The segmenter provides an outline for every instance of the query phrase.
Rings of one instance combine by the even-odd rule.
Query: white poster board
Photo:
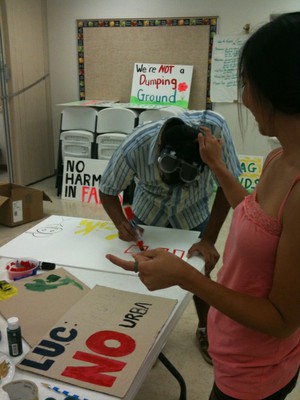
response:
[[[101,204],[101,200],[99,194],[99,188],[101,177],[108,163],[108,160],[92,159],[83,159],[79,158],[65,157],[64,160],[63,179],[61,199],[65,199],[79,201],[84,203],[97,204]],[[119,196],[121,205],[123,201],[123,196],[121,193]]]
[[[211,98],[212,102],[233,102],[238,100],[237,83],[239,54],[242,46],[248,37],[247,35],[241,36],[221,36],[216,34],[214,38],[212,55],[211,78]]]
[[[145,64],[147,63],[135,63],[134,68],[130,100],[130,103],[139,104],[157,104],[167,106],[179,106],[186,109],[188,107],[192,78],[193,66],[187,65]]]
[[[15,258],[34,258],[40,261],[54,263],[61,266],[84,268],[92,270],[120,273],[120,268],[114,265],[105,258],[106,254],[110,253],[128,260],[132,260],[132,254],[140,251],[137,245],[133,242],[126,242],[119,239],[117,230],[111,221],[106,221],[53,215],[28,230],[0,248],[0,257]],[[144,232],[143,236],[145,249],[161,247],[186,260],[187,251],[193,243],[198,242],[199,232],[148,226],[144,226]],[[198,256],[194,256],[187,261],[198,269],[202,268],[204,264],[203,260]],[[121,270],[128,275],[135,273]]]

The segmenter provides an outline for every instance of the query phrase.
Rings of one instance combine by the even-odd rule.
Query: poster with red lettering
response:
[[[63,176],[62,191],[61,195],[63,200],[72,200],[90,204],[101,204],[101,200],[99,194],[99,186],[102,175],[108,163],[108,160],[96,159],[84,159],[64,156],[64,161]],[[123,204],[123,192],[119,194],[120,203]]]
[[[187,109],[188,107],[191,87],[193,67],[192,65],[155,64],[139,63],[135,63],[132,81],[132,86],[131,90],[130,103],[134,104],[170,106],[178,106]]]
[[[105,393],[121,398],[125,396],[143,363],[144,359],[154,343],[157,336],[173,311],[177,301],[154,296],[135,293],[100,286],[96,286],[62,316],[43,338],[25,357],[17,366],[25,370],[87,389]]]

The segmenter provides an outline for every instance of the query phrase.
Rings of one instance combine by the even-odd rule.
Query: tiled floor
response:
[[[203,361],[199,352],[195,336],[195,332],[197,324],[196,314],[193,303],[191,301],[164,348],[164,353],[180,372],[184,378],[187,386],[187,400],[207,400],[213,380],[213,368]],[[55,214],[58,215],[75,216],[106,220],[109,218],[101,206],[81,203],[68,200],[62,200],[56,196],[55,182],[55,178],[50,178],[32,186],[44,190],[52,199],[53,203],[44,202],[44,209],[45,217]],[[157,362],[151,371],[136,397],[136,400],[172,400],[179,399],[179,386],[177,382],[161,363]],[[0,246],[4,244],[37,223],[37,220],[35,222],[12,228],[5,227],[0,225]],[[217,247],[220,253],[222,252],[227,234],[231,215],[229,215],[222,229],[217,242]],[[300,400],[300,384],[298,384],[296,389],[288,398],[288,400]],[[5,177],[0,175],[0,182],[5,181]],[[220,262],[214,271],[217,272]]]

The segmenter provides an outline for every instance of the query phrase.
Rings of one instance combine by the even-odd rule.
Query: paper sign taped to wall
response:
[[[211,87],[210,94],[212,102],[233,102],[238,100],[238,63],[240,50],[247,39],[247,35],[227,36],[214,35],[212,55],[211,76]]]
[[[184,108],[188,108],[192,78],[193,66],[189,65],[152,64],[142,63],[135,63],[134,68],[130,100],[131,104],[153,104],[165,106],[178,106]]]
[[[57,321],[49,332],[18,365],[19,368],[41,375],[88,389],[113,395],[121,398],[125,396],[145,358],[155,341],[157,336],[169,317],[177,302],[176,300],[169,299],[118,290],[100,286],[96,286],[78,302]]]

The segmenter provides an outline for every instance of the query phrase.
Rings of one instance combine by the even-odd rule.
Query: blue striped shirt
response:
[[[190,230],[199,225],[209,216],[209,198],[213,192],[216,182],[212,173],[206,165],[204,171],[198,175],[194,182],[188,185],[169,186],[161,180],[160,173],[157,162],[158,156],[158,144],[160,133],[166,119],[138,126],[116,150],[110,160],[107,167],[102,176],[100,184],[100,191],[108,195],[117,195],[128,187],[131,181],[135,179],[136,185],[132,207],[136,217],[147,225],[166,227],[170,224],[173,228]],[[214,134],[223,139],[223,159],[228,169],[237,177],[242,173],[239,162],[228,126],[226,122],[222,116],[212,111],[205,111],[205,123],[212,125]],[[182,112],[178,117],[192,127],[197,128],[203,123],[204,111],[189,111]]]

